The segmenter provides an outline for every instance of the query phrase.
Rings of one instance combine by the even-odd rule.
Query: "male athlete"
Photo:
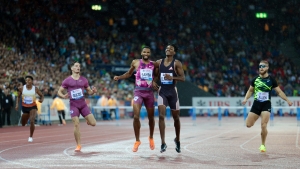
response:
[[[70,67],[72,74],[63,81],[61,86],[58,91],[58,96],[65,99],[70,99],[70,112],[71,116],[74,126],[74,134],[77,145],[75,152],[79,152],[81,149],[81,142],[79,126],[79,116],[82,115],[86,120],[88,125],[94,126],[96,125],[96,121],[93,115],[90,111],[85,101],[84,94],[84,90],[86,90],[89,95],[92,95],[97,92],[97,89],[94,87],[91,89],[86,78],[80,75],[80,63],[76,61],[70,65]]]
[[[173,44],[171,44],[166,47],[165,54],[166,52],[166,58],[158,60],[157,62],[159,65],[159,72],[156,72],[160,78],[161,84],[160,88],[155,81],[155,79],[153,83],[154,89],[158,90],[158,99],[159,121],[159,126],[161,138],[161,148],[160,152],[162,153],[166,151],[167,146],[165,142],[165,121],[166,107],[169,106],[171,110],[174,121],[174,125],[175,129],[176,137],[174,141],[176,145],[176,150],[179,154],[181,152],[180,145],[180,123],[179,114],[180,116],[179,101],[178,94],[176,86],[177,81],[181,81],[181,82],[185,81],[185,77],[181,62],[173,57],[177,51],[177,47]]]
[[[140,144],[141,144],[140,137],[140,126],[141,128],[140,119],[140,112],[143,102],[147,111],[149,122],[150,134],[149,139],[150,149],[154,151],[155,147],[153,136],[154,128],[155,124],[154,115],[154,97],[152,85],[153,80],[154,76],[154,72],[155,68],[158,68],[158,64],[148,59],[151,54],[150,47],[146,46],[142,49],[141,56],[142,54],[142,59],[136,59],[132,61],[130,69],[124,74],[120,76],[115,76],[114,79],[115,80],[125,79],[131,77],[134,71],[136,70],[136,75],[135,73],[136,78],[135,82],[134,99],[133,107],[134,117],[133,124],[136,140],[132,149],[133,153],[137,151]]]
[[[259,149],[261,152],[265,152],[266,150],[265,144],[268,131],[267,130],[267,124],[269,120],[270,116],[271,108],[271,93],[272,89],[276,89],[275,90],[280,97],[287,102],[290,107],[293,103],[289,101],[285,94],[279,87],[276,80],[268,74],[269,64],[266,60],[262,60],[259,65],[259,76],[258,76],[253,79],[249,88],[242,103],[243,104],[245,104],[252,94],[254,91],[254,101],[250,111],[246,120],[246,125],[248,128],[252,127],[258,118],[261,117],[261,139],[262,143]]]

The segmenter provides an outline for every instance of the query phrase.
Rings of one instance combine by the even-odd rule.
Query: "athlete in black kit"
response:
[[[176,150],[179,154],[181,152],[180,147],[180,121],[179,117],[180,113],[179,104],[178,94],[176,86],[177,81],[185,81],[185,77],[181,62],[173,58],[177,51],[177,47],[173,44],[171,44],[166,47],[165,54],[166,52],[166,58],[158,60],[157,62],[160,66],[159,65],[159,70],[156,70],[156,75],[153,84],[154,89],[158,91],[158,100],[159,122],[159,126],[161,138],[162,143],[160,153],[166,151],[167,146],[165,142],[165,122],[166,106],[169,106],[171,110],[174,121],[174,125],[176,134],[174,141],[176,145]],[[157,84],[156,81],[159,76],[161,83],[160,88]]]

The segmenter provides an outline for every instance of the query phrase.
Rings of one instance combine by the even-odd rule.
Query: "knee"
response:
[[[133,119],[135,120],[133,121],[139,121],[140,116],[138,115],[134,115]]]
[[[92,126],[96,126],[96,121],[94,121],[89,124]]]
[[[267,123],[262,123],[261,125],[261,129],[264,130],[268,129],[267,128]]]
[[[79,123],[74,123],[74,128],[79,128]]]
[[[254,124],[246,123],[246,127],[249,128],[251,128],[253,125]]]
[[[160,114],[159,116],[159,120],[164,120],[165,118],[165,116]]]

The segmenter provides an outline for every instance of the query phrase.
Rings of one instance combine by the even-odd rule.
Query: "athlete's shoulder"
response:
[[[159,59],[154,62],[158,63],[161,63],[162,61],[162,59]]]
[[[256,76],[252,79],[254,81],[261,76],[258,75]]]
[[[72,79],[71,76],[68,76],[68,77],[64,79],[62,83],[65,84],[69,83]]]
[[[177,63],[181,64],[181,61],[177,59],[174,60],[175,65]]]
[[[87,81],[88,81],[86,77],[82,76],[80,76],[80,80]]]
[[[276,81],[275,77],[271,75],[269,75],[269,77],[273,82],[273,80]]]

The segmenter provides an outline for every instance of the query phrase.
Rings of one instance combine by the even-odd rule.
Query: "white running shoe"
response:
[[[29,137],[28,140],[28,142],[33,142],[33,138],[31,137]]]

